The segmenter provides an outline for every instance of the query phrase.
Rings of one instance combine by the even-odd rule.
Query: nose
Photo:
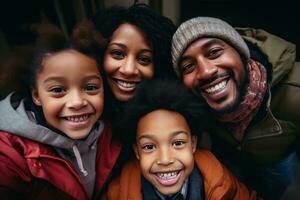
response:
[[[198,59],[197,62],[197,75],[196,75],[198,80],[204,80],[212,78],[218,71],[218,67],[213,63],[204,59]]]
[[[127,76],[132,76],[137,74],[138,72],[138,70],[136,64],[137,64],[135,60],[134,56],[127,56],[123,63],[122,62],[122,67],[121,65],[119,70],[120,72],[121,73]]]
[[[174,158],[173,158],[171,150],[169,150],[166,148],[161,148],[159,152],[159,156],[157,160],[157,164],[160,165],[168,165],[174,163]]]
[[[84,94],[83,94],[79,91],[71,91],[68,96],[67,98],[68,98],[66,105],[68,108],[77,110],[82,108],[83,107],[87,105],[87,100],[85,98]]]

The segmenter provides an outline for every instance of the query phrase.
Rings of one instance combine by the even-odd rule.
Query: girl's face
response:
[[[81,53],[74,50],[68,50],[50,55],[43,59],[42,70],[37,74],[36,81],[36,88],[32,90],[32,97],[35,104],[42,107],[45,118],[49,125],[63,132],[69,137],[73,139],[82,139],[87,137],[93,126],[102,114],[104,99],[102,79],[95,60]]]
[[[154,73],[153,56],[153,51],[150,42],[146,38],[143,32],[137,27],[131,24],[125,23],[115,30],[111,38],[106,51],[104,55],[104,69],[108,83],[113,94],[118,101],[127,101],[134,96],[135,90],[138,84],[145,80],[152,78]]]

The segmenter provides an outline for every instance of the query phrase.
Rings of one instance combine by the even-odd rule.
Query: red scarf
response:
[[[247,66],[249,83],[245,86],[246,90],[245,94],[242,100],[236,109],[232,113],[225,114],[218,116],[218,120],[227,123],[235,139],[239,142],[243,140],[246,129],[256,114],[263,100],[266,91],[267,85],[267,74],[266,70],[262,64],[251,59],[250,59]]]

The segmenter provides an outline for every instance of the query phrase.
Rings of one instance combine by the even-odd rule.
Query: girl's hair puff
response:
[[[89,21],[83,21],[78,23],[73,30],[73,34],[69,40],[62,31],[52,24],[40,24],[36,29],[37,35],[36,46],[29,67],[28,72],[24,78],[25,83],[27,83],[28,89],[36,87],[36,79],[37,75],[43,68],[43,62],[46,57],[61,52],[68,50],[74,50],[79,52],[83,54],[96,60],[99,66],[101,62],[99,56],[105,45],[105,41],[99,32],[95,31],[93,23]]]

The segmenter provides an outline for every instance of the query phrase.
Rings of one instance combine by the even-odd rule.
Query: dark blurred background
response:
[[[10,89],[16,87],[12,85],[7,85],[5,80],[13,80],[9,82],[15,82],[16,73],[11,70],[12,67],[17,67],[19,71],[18,74],[22,74],[24,71],[23,59],[30,55],[30,46],[34,43],[36,36],[32,24],[43,22],[49,22],[55,24],[61,28],[67,36],[70,34],[71,30],[78,21],[92,17],[98,10],[115,5],[129,6],[133,4],[135,0],[3,0],[0,9],[0,97],[7,93]],[[300,18],[300,7],[292,0],[275,0],[271,1],[265,0],[139,0],[139,2],[146,3],[158,12],[172,19],[176,25],[192,17],[201,16],[206,16],[219,17],[236,27],[250,27],[263,29],[295,44],[300,46],[300,30],[298,21]],[[297,55],[297,60],[300,60],[300,55],[298,50]]]
[[[181,4],[181,16],[180,20],[183,21],[192,17],[199,16],[209,16],[218,17],[223,19],[236,27],[247,27],[260,28],[283,38],[284,39],[296,44],[297,48],[300,44],[300,7],[296,5],[297,1],[289,0],[282,0],[280,1],[276,0],[272,1],[268,0],[184,0]],[[300,55],[298,50],[297,55],[297,59],[300,60]]]
[[[266,0],[176,0],[141,0],[138,2],[144,2],[151,5],[157,11],[171,18],[177,24],[192,17],[199,16],[208,16],[219,17],[229,22],[234,26],[262,28],[289,41],[295,43],[298,47],[300,44],[300,30],[298,21],[300,18],[300,8],[294,0],[274,0],[272,1]],[[0,55],[12,45],[21,44],[31,42],[35,39],[33,34],[30,29],[30,24],[47,20],[60,26],[67,35],[76,22],[82,19],[91,17],[95,12],[101,8],[108,7],[115,4],[122,5],[131,5],[135,0],[40,0],[5,0],[0,7]],[[296,58],[300,59],[299,52]]]

